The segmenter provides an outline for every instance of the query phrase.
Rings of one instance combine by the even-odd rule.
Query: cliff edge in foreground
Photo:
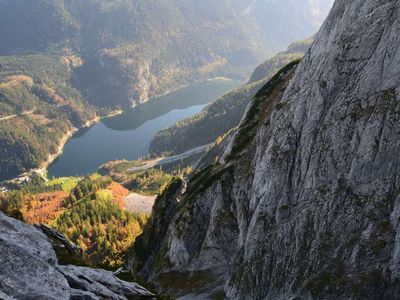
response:
[[[66,265],[59,265],[54,251],[51,244],[45,235],[34,227],[8,217],[0,211],[0,263],[1,267],[0,274],[0,299],[67,299],[91,299],[111,299],[115,300],[134,299],[155,299],[153,294],[137,284],[123,281],[114,276],[112,272],[96,269]]]

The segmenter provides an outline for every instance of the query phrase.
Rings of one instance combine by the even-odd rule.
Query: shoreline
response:
[[[226,77],[221,76],[219,77],[208,78],[201,81],[184,84],[180,85],[175,88],[169,89],[159,94],[157,94],[150,98],[142,102],[138,103],[134,103],[129,106],[132,110],[133,109],[140,105],[156,99],[161,98],[169,94],[174,93],[194,85],[198,85],[208,83],[215,81],[230,82],[236,81],[238,82],[240,81]]]
[[[114,117],[120,115],[124,113],[124,110],[120,109],[115,111],[114,111],[102,117],[98,117],[99,119],[98,121],[109,118]]]
[[[98,123],[102,120],[120,115],[124,113],[124,109],[117,109],[104,116],[97,116],[91,120],[89,120],[82,126],[78,128],[74,127],[65,133],[58,143],[57,151],[54,153],[49,153],[47,159],[41,163],[39,165],[37,168],[30,169],[27,171],[19,175],[18,177],[7,180],[10,181],[15,181],[21,183],[25,181],[29,181],[30,177],[34,174],[37,174],[47,181],[48,179],[47,175],[47,171],[50,165],[59,157],[63,154],[63,151],[66,144],[78,131],[85,128],[89,128],[94,125]],[[191,85],[185,84],[180,86],[175,89],[166,91],[159,95],[153,97],[152,99],[156,99],[166,95],[183,89]],[[215,81],[233,81],[232,79],[223,77],[216,77],[212,78],[208,78],[195,84],[200,84]],[[130,106],[133,108],[141,104],[141,103]],[[150,100],[144,101],[146,102],[152,101]]]
[[[91,120],[88,120],[83,126],[78,128],[74,127],[65,133],[61,139],[55,153],[50,153],[45,161],[41,163],[38,168],[31,169],[15,178],[9,180],[14,181],[22,182],[28,180],[31,175],[37,174],[47,181],[49,180],[47,176],[47,170],[50,165],[59,157],[63,154],[64,147],[67,143],[79,130],[91,127],[98,123],[103,119],[113,117],[121,114],[125,111],[121,110],[116,110],[102,117],[98,116]]]
[[[62,137],[55,153],[49,155],[46,161],[42,163],[40,167],[39,168],[33,169],[27,172],[28,177],[30,173],[35,173],[39,175],[45,179],[46,180],[48,180],[47,175],[47,170],[50,165],[60,156],[62,155],[64,147],[69,140],[79,129],[77,128],[73,128],[75,129],[70,130]]]

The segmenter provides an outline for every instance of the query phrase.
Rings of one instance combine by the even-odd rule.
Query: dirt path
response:
[[[125,197],[125,205],[127,210],[134,212],[138,212],[151,213],[155,200],[157,196],[147,196],[135,193],[132,193]]]
[[[11,116],[2,117],[1,116],[0,121],[11,119],[17,116],[18,115],[9,115]]]
[[[14,114],[15,115],[10,115],[5,117],[1,117],[0,120],[0,121],[7,120],[17,117],[19,115]],[[33,114],[34,112],[34,110],[29,111],[23,112],[20,115],[20,116],[29,115]]]

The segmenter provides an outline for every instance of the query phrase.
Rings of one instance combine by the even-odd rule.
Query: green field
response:
[[[57,178],[53,179],[46,183],[47,186],[53,186],[60,185],[62,188],[62,190],[69,193],[77,184],[81,178],[75,177],[64,177],[62,178]]]

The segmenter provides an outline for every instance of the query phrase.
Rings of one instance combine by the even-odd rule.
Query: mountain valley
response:
[[[42,0],[26,2],[22,0],[0,0],[0,116],[0,180],[9,179],[30,170],[47,166],[73,132],[98,120],[105,115],[136,105],[178,89],[216,77],[225,77],[236,80],[245,80],[256,65],[291,41],[276,42],[268,37],[273,28],[262,23],[259,18],[245,8],[253,7],[252,1],[184,1],[176,0],[154,1],[120,1],[90,0],[82,2],[73,0]],[[305,37],[314,33],[322,20],[318,15],[325,15],[329,9],[328,0],[320,0],[321,4],[305,3],[304,28],[298,27],[290,29],[294,34]],[[283,8],[270,4],[269,8],[278,11]],[[18,122],[17,129],[11,125],[14,120]]]
[[[0,0],[0,131],[0,299],[161,299],[198,300],[203,299],[262,300],[398,300],[400,292],[400,165],[398,156],[400,145],[400,49],[400,3],[396,0],[228,0],[224,1],[166,0],[40,0],[36,1]]]

